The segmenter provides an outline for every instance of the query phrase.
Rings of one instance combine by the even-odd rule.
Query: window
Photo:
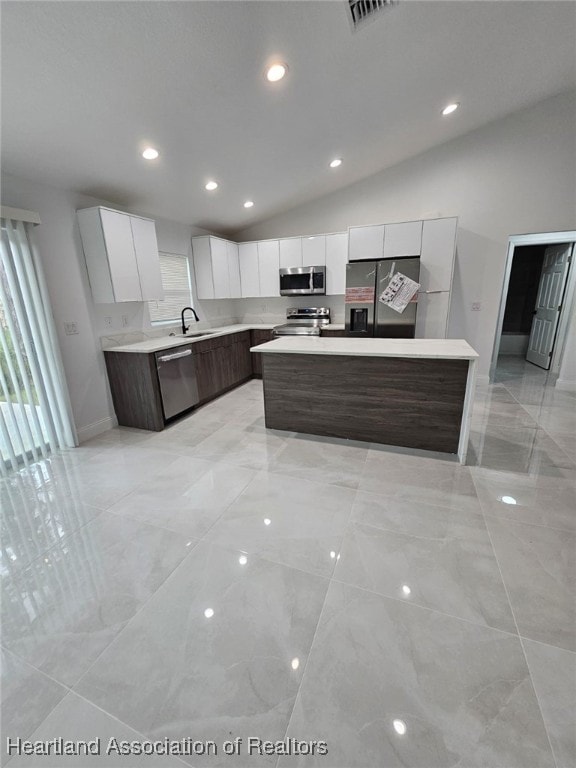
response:
[[[186,256],[177,254],[159,253],[162,282],[165,294],[164,301],[148,301],[151,323],[156,324],[173,321],[179,321],[182,309],[192,304],[192,291],[190,274],[189,261]]]

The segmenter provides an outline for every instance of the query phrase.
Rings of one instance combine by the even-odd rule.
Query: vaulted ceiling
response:
[[[353,33],[344,0],[315,1],[225,2],[2,2],[2,168],[9,173],[84,192],[141,212],[193,224],[226,234],[346,185],[575,84],[576,3],[572,2],[400,2]],[[289,64],[287,77],[273,85],[263,75],[267,64],[277,59]],[[149,144],[161,152],[158,160],[144,161],[140,152]],[[462,103],[451,117],[441,117],[441,108],[451,101]],[[219,188],[210,194],[203,187],[209,179],[217,179]],[[333,157],[344,158],[338,170],[327,167]],[[242,207],[246,199],[255,201],[252,209]]]

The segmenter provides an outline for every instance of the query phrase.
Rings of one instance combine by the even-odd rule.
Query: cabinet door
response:
[[[280,268],[286,268],[302,266],[302,240],[299,236],[294,238],[282,239],[279,241],[280,257]]]
[[[164,296],[155,226],[154,221],[137,217],[130,217],[131,226],[143,301],[158,300],[163,300]]]
[[[260,296],[279,296],[279,243],[276,239],[258,242],[258,256],[260,287]]]
[[[230,298],[229,272],[228,263],[227,242],[218,238],[210,237],[210,244],[213,282],[214,288],[214,298],[219,299]]]
[[[433,291],[450,291],[451,287],[454,264],[456,240],[457,217],[423,221],[420,278],[422,290]]]
[[[239,243],[239,258],[241,285],[241,293],[242,297],[258,297],[260,294],[259,271],[258,248],[255,242],[249,243]]]
[[[198,299],[214,299],[214,291],[209,236],[200,237],[193,238],[192,242],[193,248],[193,257],[196,291]]]
[[[142,294],[130,219],[129,215],[105,209],[100,209],[100,213],[115,302],[136,301],[142,301]]]
[[[302,237],[302,266],[323,266],[326,262],[326,238],[323,234],[311,237]]]
[[[353,227],[349,228],[349,250],[348,257],[349,261],[383,259],[384,230],[384,225],[377,225],[373,226]]]
[[[450,299],[450,292],[440,292],[442,293],[423,294],[419,294],[417,307],[415,331],[415,338],[446,338],[448,322]]]
[[[416,256],[420,255],[422,238],[422,221],[413,221],[386,225],[384,235],[384,248],[383,252],[384,258],[393,258],[405,256]]]
[[[229,292],[230,298],[241,298],[241,283],[239,261],[239,255],[238,244],[233,242],[227,241],[226,245],[227,251],[229,282],[230,290]]]
[[[331,295],[345,294],[346,276],[346,267],[348,252],[348,237],[347,233],[338,233],[326,235],[326,294]]]

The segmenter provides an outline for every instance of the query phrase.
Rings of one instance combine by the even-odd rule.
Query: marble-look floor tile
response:
[[[548,431],[558,434],[574,435],[576,431],[576,407],[566,407],[555,405],[526,405],[525,409],[538,424],[543,428]]]
[[[484,514],[495,517],[567,530],[576,531],[576,484],[563,478],[551,478],[545,475],[522,476],[521,474],[472,468],[471,471]]]
[[[576,651],[576,614],[574,596],[576,592],[576,576],[574,564],[574,554],[576,550],[576,534],[555,529],[486,516],[486,522],[509,596],[520,634],[525,637],[570,650]]]
[[[516,629],[506,594],[484,521],[476,516],[461,520],[454,514],[451,519],[438,524],[435,535],[408,535],[354,523],[347,530],[334,573],[334,578],[345,583],[371,590],[383,595],[436,610],[460,618],[515,633]]]
[[[254,469],[263,469],[268,468],[274,457],[286,444],[290,433],[284,433],[268,430],[250,430],[237,425],[232,425],[221,429],[202,441],[194,448],[193,455],[198,458],[209,461],[223,461],[227,463]]]
[[[141,742],[145,740],[140,734],[71,691],[43,721],[30,737],[32,741],[50,741],[56,735],[71,742],[90,741],[98,740],[99,754],[59,755],[13,756],[10,762],[11,768],[66,768],[84,768],[90,766],[114,766],[130,768],[159,767],[182,768],[186,764],[174,756],[119,754],[122,742]]]
[[[23,570],[3,580],[2,627],[4,645],[35,666],[66,685],[73,684],[190,551],[186,538],[169,531],[103,512],[100,516],[63,540]]]
[[[327,576],[332,573],[355,495],[353,490],[330,485],[324,485],[306,480],[298,480],[284,475],[261,472],[256,477],[207,534],[209,540],[225,546],[235,546],[248,553],[255,554],[286,565]]]
[[[237,736],[258,735],[276,741],[284,736],[328,586],[326,579],[245,554],[201,543],[77,684],[78,692],[140,732],[155,738],[179,738],[193,734],[196,739],[213,739],[217,742]],[[226,765],[237,762],[221,755],[218,759],[192,759],[194,765]],[[270,763],[253,758],[249,764]]]
[[[322,483],[337,485],[352,488],[358,487],[363,467],[368,454],[369,444],[358,442],[310,435],[296,434],[286,442],[274,456],[268,466],[270,471],[289,475]]]
[[[8,651],[1,649],[1,684],[0,688],[2,724],[2,744],[1,753],[4,759],[2,765],[7,763],[6,753],[7,739],[29,738],[36,728],[67,693],[67,689],[34,668]]]
[[[551,742],[556,761],[557,768],[573,768],[576,764],[576,654],[571,652],[529,640],[522,640],[530,672]]]
[[[335,582],[331,584],[287,734],[288,738],[325,740],[328,744],[328,757],[280,758],[279,766],[293,765],[362,768],[406,766],[413,768],[446,768],[451,765],[472,768],[553,768],[554,762],[518,637],[455,619]]]
[[[413,462],[404,466],[400,463],[389,464],[380,457],[375,458],[371,453],[366,460],[359,486],[360,491],[376,493],[398,500],[423,501],[430,504],[474,512],[480,509],[473,481],[467,467],[446,463],[435,466],[418,466]]]

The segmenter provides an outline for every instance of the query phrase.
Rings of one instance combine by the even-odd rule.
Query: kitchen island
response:
[[[381,339],[284,337],[251,349],[262,356],[266,426],[270,428],[426,450],[457,454],[461,463],[465,463],[467,450],[478,354],[462,339]]]

